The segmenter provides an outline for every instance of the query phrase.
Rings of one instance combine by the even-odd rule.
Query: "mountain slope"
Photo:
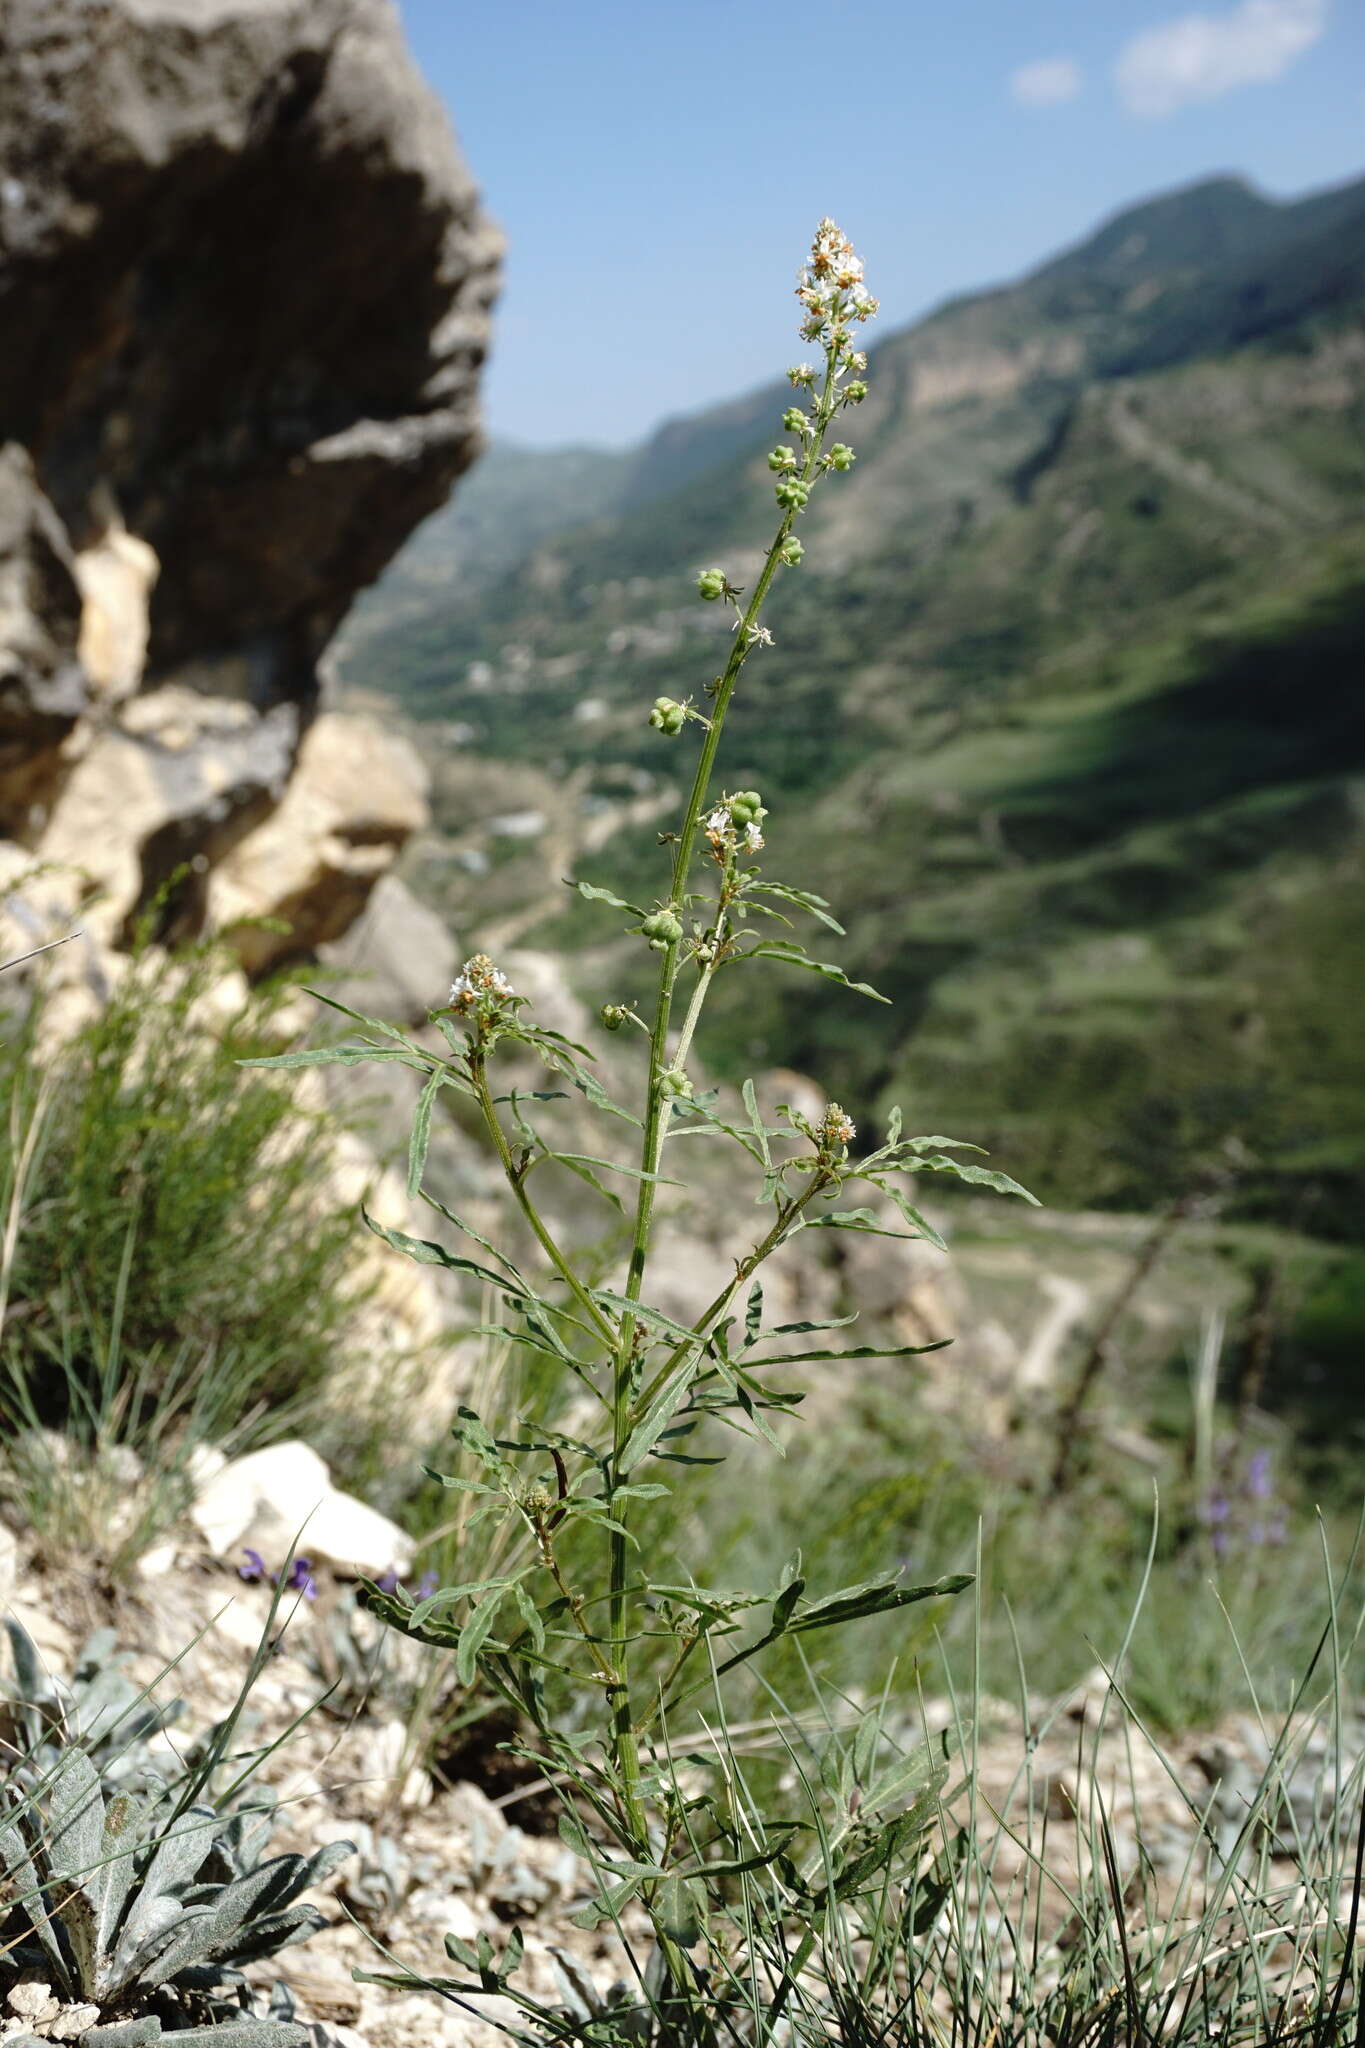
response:
[[[1222,178],[1130,210],[1016,285],[962,299],[876,347],[868,402],[851,422],[858,469],[821,492],[803,530],[809,566],[782,582],[769,614],[778,647],[749,668],[733,720],[732,781],[759,781],[773,808],[770,865],[829,893],[846,914],[849,960],[896,998],[896,1010],[853,1011],[793,976],[766,997],[722,1001],[713,1055],[729,1069],[792,1059],[865,1108],[907,1092],[939,1118],[1008,1145],[1011,1166],[1070,1202],[1154,1202],[1231,1145],[1245,1205],[1339,1235],[1365,1217],[1365,1139],[1349,960],[1363,960],[1359,888],[1365,561],[1365,183],[1282,205]],[[778,386],[662,430],[617,476],[590,521],[536,540],[521,564],[432,600],[395,630],[358,637],[355,677],[386,681],[410,710],[460,718],[477,753],[573,792],[571,808],[592,826],[586,872],[653,871],[653,819],[687,764],[643,724],[655,693],[694,694],[718,665],[726,621],[691,598],[688,572],[714,556],[743,582],[773,515],[765,462],[787,387]],[[541,934],[578,947],[602,931],[573,909]],[[603,853],[603,811],[629,790],[634,816]],[[447,883],[457,916],[478,923],[479,887]],[[583,968],[608,982],[609,958]]]

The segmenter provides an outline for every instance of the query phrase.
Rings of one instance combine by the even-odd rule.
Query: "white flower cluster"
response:
[[[706,834],[713,851],[720,855],[738,849],[754,852],[762,850],[765,843],[759,824],[752,820],[739,829],[727,806],[720,806],[713,810],[706,821]]]
[[[820,1125],[820,1136],[826,1144],[848,1145],[856,1136],[856,1126],[841,1105],[832,1101],[826,1109]]]
[[[813,241],[809,261],[798,274],[797,296],[810,316],[801,326],[802,337],[813,339],[827,328],[837,328],[843,323],[865,321],[877,314],[879,303],[870,293],[863,280],[863,265],[846,236],[830,218],[821,220]]]
[[[451,987],[449,1000],[451,1006],[463,1012],[469,1011],[481,1001],[511,998],[514,993],[511,985],[486,954],[479,953],[470,958]]]

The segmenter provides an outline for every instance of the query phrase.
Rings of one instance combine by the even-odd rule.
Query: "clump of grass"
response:
[[[1246,1669],[1252,1712],[1245,1752],[1205,1779],[1154,1734],[1127,1691],[1127,1661],[1151,1586],[1146,1575],[1101,1685],[1074,1727],[1061,1704],[1040,1711],[1020,1659],[1013,1726],[973,1678],[959,1691],[948,1659],[936,1672],[943,1691],[913,1714],[884,1697],[869,1708],[832,1684],[809,1684],[805,1714],[774,1694],[766,1726],[675,1728],[675,1753],[702,1738],[716,1747],[754,1859],[736,1879],[730,1911],[745,1931],[712,1987],[740,2039],[770,2039],[780,2009],[792,2041],[924,2048],[1335,2048],[1362,2039],[1359,1909],[1365,1842],[1365,1757],[1350,1666],[1365,1617],[1358,1571],[1337,1582],[1329,1566],[1319,1575],[1317,1609],[1327,1617],[1304,1667],[1254,1671],[1231,1624],[1228,1639]],[[837,1870],[841,1839],[891,1783],[934,1817],[924,1848],[863,1901],[828,1896],[814,1915],[795,1912],[777,1831],[800,1816],[812,1834],[812,1864]],[[1064,1777],[1043,1762],[1049,1741],[1070,1757]],[[575,2039],[594,2039],[585,2009]],[[971,1618],[979,1642],[984,1616],[978,1600]],[[1170,1809],[1182,1817],[1173,1843]]]
[[[71,1041],[52,1051],[46,1044],[42,990],[0,1031],[0,1125],[9,1137],[0,1171],[0,1481],[47,1552],[72,1551],[96,1558],[117,1578],[183,1508],[194,1445],[287,1432],[315,1407],[362,1301],[348,1213],[326,1197],[333,1125],[267,1077],[242,1070],[241,1058],[268,1043],[275,991],[256,994],[224,1023],[212,1007],[230,962],[219,949],[206,945],[172,958],[141,947],[105,1008]]]

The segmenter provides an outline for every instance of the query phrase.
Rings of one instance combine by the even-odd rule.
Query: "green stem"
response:
[[[608,1348],[614,1350],[618,1334],[584,1287],[547,1228],[526,1191],[524,1181],[499,1120],[488,1084],[485,1063],[482,1053],[470,1052],[469,1070],[476,1097],[508,1182],[525,1218],[549,1260]]]
[[[741,613],[730,658],[714,689],[714,702],[673,855],[669,905],[680,920],[685,916],[690,871],[729,705],[750,646],[750,630],[757,622],[797,513],[791,508],[781,521],[746,609]],[[682,958],[682,940],[667,944],[661,962],[657,1003],[651,1035],[649,1074],[640,1161],[645,1176],[639,1184],[625,1294],[634,1303],[642,1298],[653,1216],[656,1179],[673,1105],[663,1086],[675,989]],[[610,1653],[617,1675],[612,1736],[621,1783],[633,1829],[643,1844],[646,1826],[638,1795],[639,1763],[627,1667],[627,1535],[617,1529],[610,1540]],[[630,1433],[638,1320],[627,1313],[621,1321],[612,1394],[613,1420],[612,1483],[618,1480],[621,1456]],[[799,481],[809,485],[815,474],[823,439],[835,411],[837,352],[832,348],[826,352],[826,373]],[[688,1045],[701,1009],[696,991],[688,1013]],[[709,988],[709,971],[701,979]]]
[[[697,1319],[692,1328],[694,1337],[699,1341],[729,1305],[737,1291],[757,1269],[790,1236],[790,1228],[818,1191],[829,1183],[826,1174],[816,1173],[800,1196],[786,1205],[765,1237],[737,1266],[735,1278],[724,1287]],[[632,1405],[628,1418],[631,1429],[635,1426],[689,1347],[679,1343]]]
[[[582,1636],[604,1684],[610,1686],[614,1684],[614,1673],[597,1638],[588,1626],[584,1616],[584,1603],[572,1590],[565,1579],[560,1564],[547,1535],[541,1531],[536,1531],[541,1562],[564,1601],[570,1617]]]

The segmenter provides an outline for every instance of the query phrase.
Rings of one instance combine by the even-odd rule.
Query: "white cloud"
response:
[[[1222,14],[1192,13],[1161,24],[1133,38],[1121,51],[1114,74],[1119,96],[1130,111],[1142,117],[1161,118],[1195,102],[1208,100],[1240,87],[1274,80],[1323,35],[1327,23],[1328,0],[1241,0],[1241,4]]]
[[[1031,62],[1015,70],[1010,77],[1009,86],[1012,97],[1022,105],[1033,108],[1049,107],[1067,102],[1078,95],[1082,86],[1082,74],[1077,64],[1069,58],[1053,58]]]

